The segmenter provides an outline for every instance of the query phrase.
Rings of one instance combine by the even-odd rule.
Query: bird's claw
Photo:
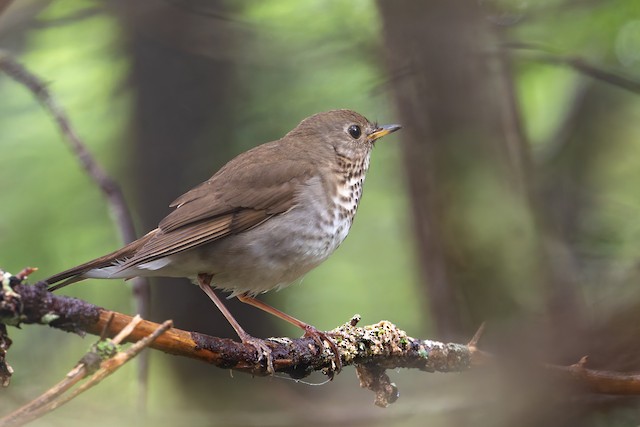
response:
[[[266,365],[267,371],[270,375],[274,375],[275,371],[273,364],[272,352],[266,341],[262,339],[257,338],[250,336],[242,337],[242,342],[252,346],[256,349],[258,357],[257,359],[258,363],[259,363],[266,358]]]
[[[310,325],[306,325],[304,328],[305,333],[304,336],[312,338],[324,352],[325,347],[324,344],[325,341],[329,346],[334,356],[334,368],[330,374],[331,380],[334,374],[336,374],[340,372],[342,368],[342,364],[341,355],[337,346],[335,342],[325,333],[316,329],[316,328]]]

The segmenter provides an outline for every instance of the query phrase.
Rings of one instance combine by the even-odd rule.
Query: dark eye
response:
[[[357,139],[361,136],[361,128],[357,125],[352,125],[348,128],[348,132],[352,138]]]

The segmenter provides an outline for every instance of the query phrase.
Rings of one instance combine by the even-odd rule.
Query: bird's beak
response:
[[[369,141],[372,142],[384,136],[394,132],[402,128],[401,126],[396,124],[392,124],[390,125],[386,125],[380,126],[373,131],[368,137]]]

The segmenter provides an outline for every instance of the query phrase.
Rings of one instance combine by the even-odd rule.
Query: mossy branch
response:
[[[385,406],[397,399],[397,390],[385,373],[385,369],[404,368],[414,368],[429,372],[456,372],[468,370],[477,351],[466,345],[416,339],[411,337],[388,321],[362,327],[358,326],[359,317],[355,316],[350,321],[328,333],[336,342],[344,366],[357,365],[362,386],[373,390],[376,394],[376,405]],[[20,278],[6,278],[0,298],[0,322],[8,325],[43,324],[74,333],[99,335],[105,331],[107,336],[113,336],[131,321],[131,317],[102,308],[78,299],[50,293],[43,282],[32,285],[21,283]],[[253,346],[227,339],[171,328],[153,342],[150,347],[172,354],[197,359],[222,368],[249,373],[255,376],[268,376],[265,360],[259,358]],[[329,376],[333,375],[334,359],[328,346],[321,350],[312,338],[269,338],[268,344],[272,351],[273,362],[275,370],[297,379],[305,377],[314,371],[323,371]],[[125,340],[134,342],[148,335],[158,328],[159,324],[142,320]]]
[[[363,327],[358,326],[359,316],[355,316],[349,322],[327,333],[337,344],[343,366],[355,365],[361,386],[372,390],[376,394],[375,403],[380,406],[387,406],[398,398],[398,390],[386,374],[387,369],[410,368],[430,372],[462,372],[478,365],[490,364],[499,366],[498,360],[477,348],[480,332],[467,344],[446,343],[430,340],[412,338],[387,320]],[[12,276],[0,272],[1,287],[0,292],[0,384],[8,385],[8,380],[13,372],[6,361],[6,353],[10,344],[4,325],[44,324],[73,333],[114,336],[132,321],[130,316],[108,310],[75,298],[52,294],[42,282],[31,285],[23,283],[25,278]],[[258,356],[253,346],[227,339],[171,328],[158,337],[149,347],[171,354],[200,360],[222,368],[263,376],[269,375],[265,361]],[[331,377],[334,371],[334,358],[328,345],[322,350],[312,338],[269,338],[268,344],[272,351],[274,370],[297,379],[302,378],[315,371],[322,371]],[[585,357],[580,362],[570,366],[544,365],[544,369],[551,377],[563,379],[577,385],[587,392],[623,395],[640,395],[640,375],[587,369]],[[125,341],[136,342],[150,335],[162,325],[142,319]]]

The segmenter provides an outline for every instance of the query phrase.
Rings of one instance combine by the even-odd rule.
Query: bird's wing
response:
[[[266,144],[237,157],[230,162],[211,178],[174,201],[171,205],[176,209],[162,220],[155,235],[130,258],[121,265],[121,270],[191,249],[227,236],[248,230],[294,207],[297,201],[297,189],[311,177],[312,164],[298,159],[292,159],[280,149]],[[252,156],[246,156],[252,152]]]

